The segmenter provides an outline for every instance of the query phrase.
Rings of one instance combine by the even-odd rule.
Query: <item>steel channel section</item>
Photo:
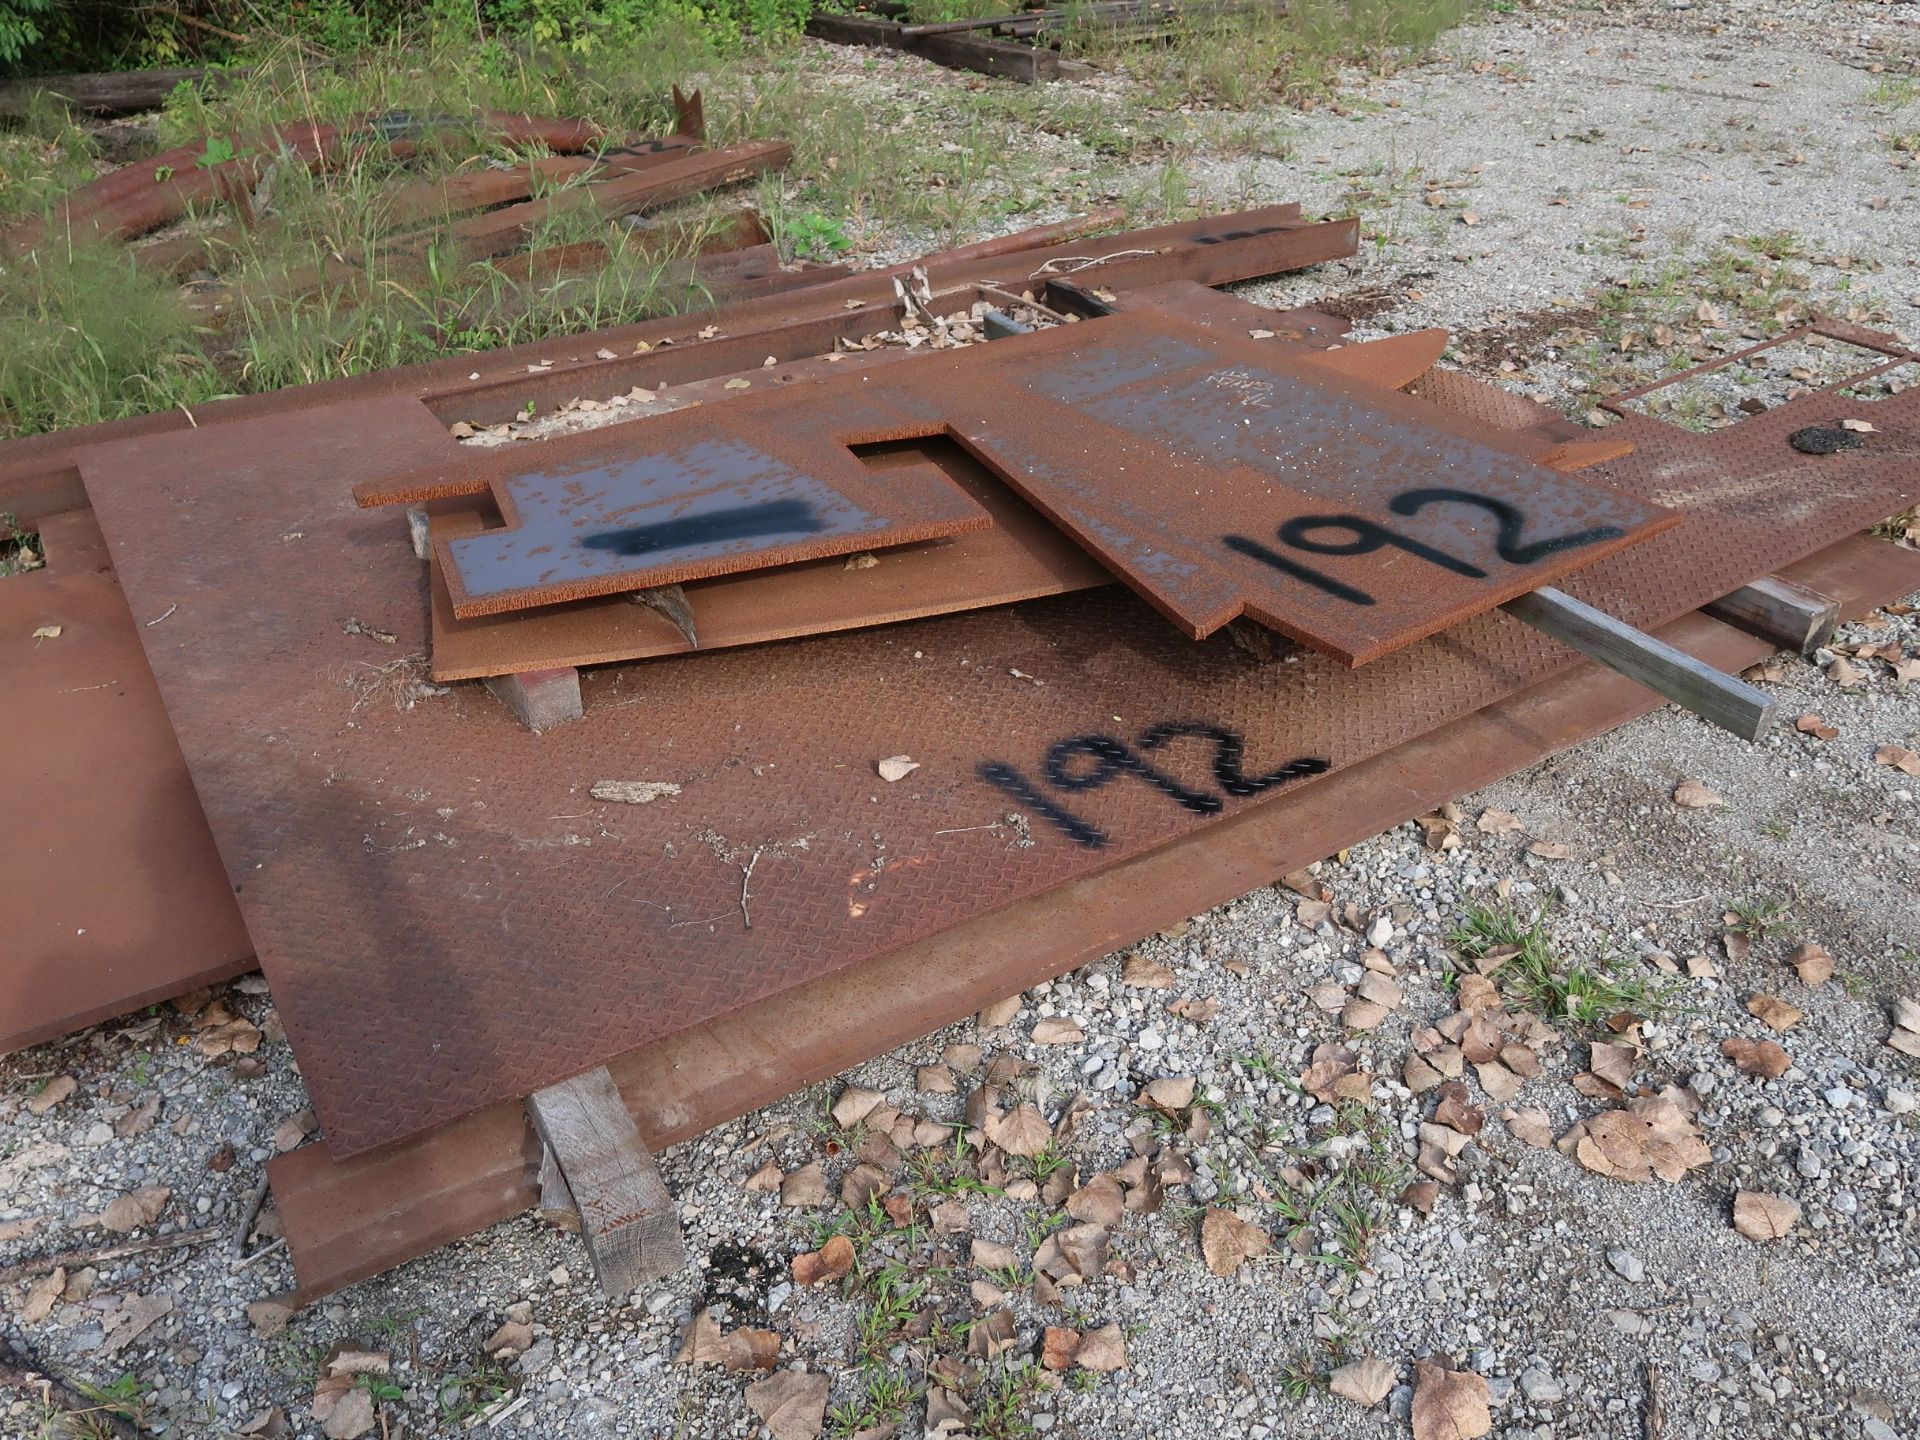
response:
[[[657,1152],[968,1015],[981,1006],[1110,953],[1176,923],[1657,708],[1660,698],[1607,669],[1584,663],[1297,793],[1255,808],[1080,882],[970,921],[849,972],[830,976],[617,1058],[609,1065],[646,1144]],[[272,1159],[267,1166],[300,1287],[292,1298],[305,1303],[534,1207],[539,1151],[521,1105],[507,1102],[376,1154],[340,1161],[320,1142]],[[1920,555],[1863,537],[1842,541],[1785,572],[1839,599],[1850,618],[1920,587]],[[1769,645],[1694,612],[1661,629],[1660,638],[1731,673],[1771,653]]]
[[[334,1152],[342,1158],[396,1141],[825,975],[886,955],[966,920],[1073,883],[1264,802],[1469,713],[1573,662],[1571,651],[1497,614],[1482,615],[1352,672],[1319,655],[1263,663],[1222,638],[1197,644],[1118,587],[809,641],[587,672],[586,721],[532,736],[475,686],[396,708],[392,674],[371,687],[353,678],[427,648],[427,579],[400,542],[393,516],[353,505],[353,483],[435,457],[448,440],[417,402],[404,398],[303,410],[84,450],[78,461],[134,610],[171,618],[140,635]],[[1911,504],[1915,391],[1871,404],[1817,394],[1704,438],[1651,421],[1622,422],[1637,452],[1591,475],[1620,492],[1687,512],[1680,526],[1577,572],[1564,588],[1635,625],[1655,626]],[[1786,447],[1791,427],[1853,413],[1877,423],[1861,449],[1816,459]],[[586,790],[603,778],[673,781],[683,792],[642,808],[600,804]],[[922,767],[896,786],[874,777],[874,759],[906,752]],[[344,631],[349,617],[397,636],[392,648]]]

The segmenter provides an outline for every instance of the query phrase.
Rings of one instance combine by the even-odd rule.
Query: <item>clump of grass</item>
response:
[[[1779,924],[1791,910],[1790,903],[1773,897],[1758,895],[1731,900],[1727,907],[1728,918],[1726,922],[1728,932],[1755,941],[1762,939],[1768,930]]]
[[[1638,971],[1618,955],[1606,954],[1591,962],[1563,958],[1553,951],[1544,910],[1525,918],[1510,906],[1469,904],[1448,937],[1449,943],[1467,959],[1478,960],[1499,949],[1517,951],[1491,972],[1508,999],[1553,1021],[1591,1028],[1624,1011],[1651,1018],[1668,1012],[1677,998],[1679,983],[1657,980]]]
[[[1386,73],[1427,48],[1444,31],[1465,17],[1470,0],[1292,0],[1288,7],[1174,16],[1159,43],[1145,43],[1121,30],[1091,25],[1066,30],[1062,53],[1124,65],[1160,103],[1171,105],[1208,101],[1241,108],[1275,96],[1297,104],[1313,104],[1332,96],[1345,66]]]

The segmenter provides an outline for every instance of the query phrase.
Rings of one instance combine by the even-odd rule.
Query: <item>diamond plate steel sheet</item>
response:
[[[394,516],[355,507],[349,486],[446,443],[417,404],[393,401],[311,410],[89,449],[78,457],[128,595],[141,615],[179,608],[142,638],[335,1154],[346,1158],[542,1086],[656,1039],[1087,875],[1312,781],[1300,761],[1340,768],[1461,716],[1573,661],[1572,652],[1495,612],[1351,672],[1313,654],[1262,661],[1224,640],[1190,642],[1128,592],[1115,588],[853,634],[587,673],[587,721],[533,736],[474,685],[421,699],[403,683],[409,655],[423,668],[429,597]],[[1650,502],[1684,508],[1683,524],[1576,574],[1565,588],[1640,625],[1656,625],[1911,503],[1919,391],[1867,405],[1816,394],[1711,437],[1632,420],[1635,455],[1592,475]],[[1786,448],[1790,430],[1850,413],[1875,421],[1866,447],[1815,459]],[[672,781],[681,792],[636,808],[590,799],[597,779]],[[874,761],[907,752],[921,767],[894,785],[877,778]],[[392,648],[366,638],[368,625],[396,634]]]

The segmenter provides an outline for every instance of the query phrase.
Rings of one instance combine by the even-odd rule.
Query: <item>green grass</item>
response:
[[[1616,955],[1607,954],[1590,961],[1568,959],[1554,953],[1544,911],[1524,918],[1509,905],[1492,906],[1469,904],[1449,936],[1449,944],[1467,958],[1476,960],[1499,948],[1517,947],[1518,952],[1495,969],[1492,977],[1509,1000],[1554,1022],[1589,1029],[1624,1011],[1655,1017],[1672,1010],[1681,988],[1677,982],[1655,980]]]
[[[1731,918],[1726,921],[1727,932],[1755,941],[1763,939],[1768,930],[1778,925],[1791,912],[1790,902],[1763,895],[1754,895],[1733,900],[1728,903],[1727,913]]]

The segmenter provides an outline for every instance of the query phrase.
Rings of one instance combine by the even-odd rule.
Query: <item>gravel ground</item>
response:
[[[577,1240],[525,1217],[294,1315],[282,1334],[252,1304],[292,1284],[268,1211],[240,1269],[231,1242],[274,1146],[296,1142],[306,1095],[260,979],[6,1060],[0,1263],[91,1244],[208,1229],[213,1238],[6,1287],[7,1333],[39,1359],[100,1385],[139,1383],[143,1423],[174,1436],[226,1435],[278,1406],[285,1434],[318,1435],[313,1390],[336,1346],[385,1355],[391,1373],[361,1383],[381,1435],[754,1436],[748,1375],[674,1361],[693,1316],[777,1332],[780,1367],[827,1378],[835,1435],[890,1420],[922,1434],[924,1405],[888,1412],[887,1377],[923,1384],[929,1360],[975,1404],[968,1435],[1406,1436],[1416,1359],[1444,1356],[1483,1379],[1498,1437],[1920,1436],[1916,1062],[1886,1047],[1895,999],[1920,995],[1916,779],[1874,757],[1920,733],[1920,703],[1880,660],[1827,653],[1771,671],[1785,714],[1819,713],[1837,735],[1783,731],[1749,748],[1671,709],[1461,801],[1452,849],[1412,824],[1164,935],[666,1154],[695,1267],[622,1306],[600,1300]],[[1627,5],[1497,15],[1447,37],[1444,57],[1385,79],[1355,78],[1343,113],[1275,114],[1286,158],[1196,158],[1197,199],[1360,207],[1370,242],[1356,261],[1252,288],[1266,302],[1343,304],[1365,334],[1447,325],[1459,362],[1580,414],[1623,373],[1737,348],[1784,310],[1811,304],[1913,336],[1915,175],[1886,137],[1920,121],[1871,67],[1910,71],[1920,34],[1905,5],[1754,3]],[[1509,979],[1508,1018],[1541,1071],[1508,1106],[1472,1071],[1462,1099],[1486,1117],[1427,1213],[1399,1200],[1434,1134],[1406,1058],[1435,1048],[1467,991],[1449,935],[1473,903],[1548,908],[1545,930],[1562,967],[1587,966],[1651,1000],[1631,1032],[1528,1019]],[[1703,1142],[1678,1182],[1608,1179],[1542,1138],[1611,1109],[1589,1039],[1626,1041],[1636,1090],[1675,1085]],[[1035,1157],[976,1151],[988,1174],[913,1143],[914,1118],[953,1123],[984,1078],[1004,1112],[987,1130],[1010,1145],[1022,1103],[1074,1126]],[[862,1159],[892,1164],[886,1134],[909,1152],[888,1183],[916,1203],[912,1228],[747,1185],[821,1161],[831,1196]],[[858,1243],[860,1282],[797,1288],[787,1266],[838,1227]],[[1273,1249],[1211,1274],[1200,1236],[1214,1211],[1259,1224]],[[1733,1228],[1735,1191],[1784,1196],[1799,1212],[1788,1236],[1761,1244]],[[939,93],[970,81],[890,56],[859,64],[856,83]],[[1121,1369],[1029,1365],[1046,1325],[1107,1334],[1080,1359]],[[1328,1392],[1327,1372],[1365,1355],[1391,1366],[1376,1408]],[[1371,1031],[1341,1025],[1348,994],[1392,971],[1401,994]],[[1346,1044],[1368,1101],[1343,1103],[1308,1066],[1323,1045]],[[1920,612],[1849,626],[1836,645],[1920,647]],[[1770,1080],[1742,1072],[1721,1048],[1727,1038],[1777,1039],[1787,1068]],[[1738,240],[1763,235],[1791,281],[1725,263]],[[39,1405],[14,1391],[0,1435],[47,1434]],[[1833,978],[1806,985],[1786,957],[1809,942],[1832,953]],[[1054,1233],[1065,1219],[1085,1280],[1036,1298],[1033,1272],[1078,1279]],[[1805,1012],[1778,1036],[1746,1008],[1760,993]],[[1725,802],[1689,810],[1671,797],[1691,777]],[[1728,389],[1683,418],[1727,424]],[[887,1290],[926,1285],[889,1315]]]

